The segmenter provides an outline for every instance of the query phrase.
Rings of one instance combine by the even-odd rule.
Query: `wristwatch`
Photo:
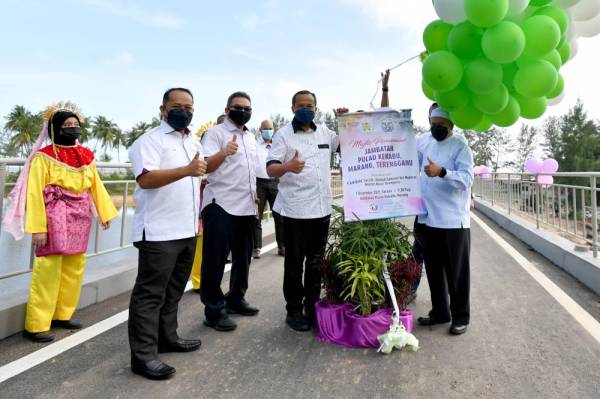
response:
[[[447,171],[443,166],[442,168],[439,176],[442,178],[444,178],[446,176],[447,172]]]

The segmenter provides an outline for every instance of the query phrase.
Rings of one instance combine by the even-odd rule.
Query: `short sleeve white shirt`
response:
[[[269,151],[272,145],[271,143],[267,143],[263,141],[264,142],[257,143],[257,159],[256,174],[257,178],[266,179],[270,178],[267,173],[266,166],[267,159]]]
[[[215,171],[208,173],[207,184],[203,193],[203,208],[212,203],[219,204],[228,214],[236,216],[243,216],[256,215],[256,208],[255,204],[256,188],[257,142],[252,132],[240,129],[227,118],[225,122],[209,129],[202,138],[202,142],[206,157],[212,156],[225,149],[235,134],[239,150],[233,155],[227,156],[223,162]]]
[[[198,233],[198,224],[200,200],[200,178],[188,176],[162,187],[154,189],[143,189],[137,184],[134,195],[136,205],[133,223],[132,238],[134,242],[141,241],[144,235],[147,241],[167,241],[195,237]],[[187,166],[196,154],[204,155],[202,147],[197,137],[192,134],[183,135],[174,129],[163,120],[159,126],[148,131],[138,138],[130,148],[129,156],[136,179],[144,173],[156,170],[170,169]]]
[[[314,125],[311,130],[294,129],[293,123],[289,123],[280,129],[274,136],[273,143],[267,159],[268,164],[273,162],[282,163],[287,162],[293,158],[297,149],[300,159],[305,161],[304,169],[298,174],[287,172],[279,180],[278,192],[273,209],[283,216],[300,219],[309,219],[325,217],[331,214],[332,198],[330,183],[331,179],[331,154],[336,151],[339,145],[339,136],[324,125]]]

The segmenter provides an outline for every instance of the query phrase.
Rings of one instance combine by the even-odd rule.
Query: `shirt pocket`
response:
[[[167,144],[164,148],[162,154],[161,164],[161,168],[172,168],[179,167],[187,165],[192,160],[188,158],[182,144],[178,145],[174,143],[172,144]]]

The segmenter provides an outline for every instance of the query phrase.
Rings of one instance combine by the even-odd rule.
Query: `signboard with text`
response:
[[[345,221],[368,220],[426,214],[420,191],[419,178],[419,169],[414,129],[410,117],[403,113],[389,109],[370,112],[363,112],[340,115],[338,121],[340,140],[342,177],[343,181]]]

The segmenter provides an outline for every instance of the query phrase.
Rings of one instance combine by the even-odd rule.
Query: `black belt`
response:
[[[271,178],[263,178],[257,177],[257,181],[267,182],[271,182],[279,180],[280,179],[275,177]]]

